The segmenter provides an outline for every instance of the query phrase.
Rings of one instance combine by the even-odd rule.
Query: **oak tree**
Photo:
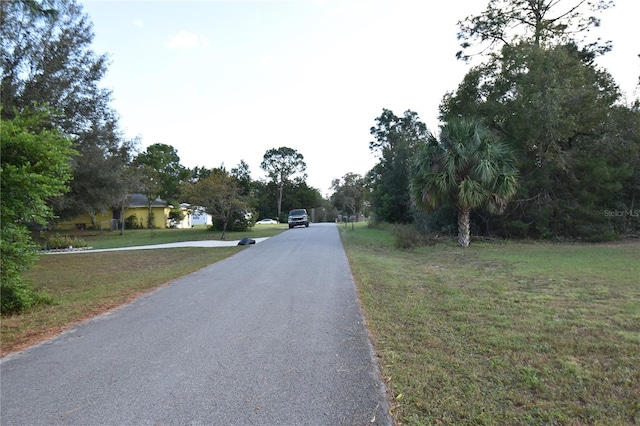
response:
[[[210,214],[215,222],[219,222],[222,233],[220,238],[225,239],[227,229],[234,216],[247,214],[249,210],[249,206],[243,193],[243,189],[236,179],[227,172],[220,169],[215,169],[212,173],[196,182],[188,184],[185,195],[191,204],[203,208],[206,213]]]
[[[147,197],[149,211],[148,228],[152,226],[152,204],[158,197],[171,204],[178,205],[180,194],[183,183],[187,181],[191,172],[180,164],[180,158],[175,148],[169,145],[160,143],[156,143],[148,147],[136,156],[134,163],[142,177],[141,186],[141,192]]]

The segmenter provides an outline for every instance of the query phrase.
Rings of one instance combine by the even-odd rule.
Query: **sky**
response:
[[[416,112],[429,129],[437,133],[439,104],[444,94],[455,89],[471,66],[454,58],[459,49],[457,21],[485,10],[486,0],[324,0],[184,1],[80,0],[92,23],[95,35],[92,47],[97,54],[108,54],[111,63],[101,85],[113,91],[113,108],[119,113],[122,130],[128,138],[139,137],[141,150],[157,142],[175,147],[184,167],[234,168],[243,160],[248,164],[253,179],[267,178],[260,166],[266,150],[287,146],[301,153],[307,166],[307,183],[327,197],[332,181],[350,173],[366,174],[378,161],[369,149],[370,129],[386,107],[400,117],[407,109]],[[638,96],[637,86],[640,64],[635,23],[640,7],[636,0],[616,0],[616,7],[603,13],[597,35],[613,42],[614,50],[600,60],[630,100]]]

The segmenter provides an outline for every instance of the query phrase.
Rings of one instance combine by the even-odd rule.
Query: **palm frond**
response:
[[[486,205],[488,198],[490,194],[486,187],[483,186],[480,182],[466,178],[461,183],[460,181],[457,200],[461,206],[473,209],[482,207]]]
[[[509,199],[516,193],[518,178],[515,157],[507,144],[493,137],[485,126],[478,120],[470,118],[455,119],[442,126],[439,140],[431,133],[428,137],[428,142],[421,147],[415,158],[411,178],[411,193],[416,207],[423,210],[431,210],[447,203],[459,208],[470,209],[485,207],[497,213],[503,212]]]

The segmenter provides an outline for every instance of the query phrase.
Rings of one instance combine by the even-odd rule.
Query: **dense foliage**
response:
[[[470,213],[471,227],[486,233],[519,238],[566,238],[599,241],[637,233],[640,228],[638,201],[640,194],[640,101],[626,105],[611,75],[596,65],[595,58],[611,50],[611,43],[589,38],[589,30],[599,25],[598,13],[611,6],[611,2],[587,2],[575,0],[489,0],[485,11],[459,21],[460,59],[485,59],[470,69],[456,90],[445,95],[440,108],[440,119],[445,127],[461,118],[482,120],[492,134],[500,136],[515,154],[517,168],[521,177],[517,191],[505,207],[502,217],[495,217],[486,207],[473,209]],[[408,191],[410,175],[408,166],[417,154],[424,164],[437,164],[440,154],[423,150],[418,154],[416,147],[427,140],[425,127],[410,110],[402,118],[385,109],[370,133],[376,137],[369,148],[378,155],[379,162],[367,175],[367,193],[376,220],[397,223],[419,222],[431,230],[449,230],[456,213],[448,197],[435,196],[433,187],[426,194],[430,200],[440,200],[428,215],[413,210]]]
[[[413,212],[409,190],[409,177],[411,160],[415,154],[418,145],[426,139],[427,127],[420,121],[417,113],[407,110],[402,117],[398,117],[390,110],[384,109],[380,117],[376,118],[376,125],[370,129],[370,133],[374,136],[375,140],[370,142],[369,149],[379,157],[379,162],[367,175],[367,184],[371,191],[370,197],[371,207],[375,220],[394,223],[410,223],[413,219]]]
[[[30,236],[27,226],[29,222],[44,225],[52,218],[53,213],[47,202],[49,198],[63,193],[68,189],[66,184],[71,177],[70,160],[75,153],[71,147],[72,143],[55,129],[50,129],[50,115],[45,111],[25,111],[14,115],[13,119],[3,119],[0,128],[1,159],[0,178],[1,189],[0,206],[1,222],[0,259],[2,264],[1,275],[1,314],[23,311],[43,298],[33,291],[23,279],[22,274],[31,267],[37,256],[37,249]]]
[[[348,173],[340,179],[334,179],[331,188],[334,191],[330,198],[332,204],[335,209],[348,217],[354,216],[355,219],[364,212],[364,207],[366,190],[365,181],[363,177],[357,174],[352,173]]]
[[[187,180],[190,174],[188,170],[180,164],[180,159],[178,154],[174,147],[165,144],[157,143],[147,147],[147,149],[137,155],[133,162],[136,172],[141,178],[139,182],[138,191],[142,193],[147,197],[148,203],[148,220],[147,227],[151,227],[153,223],[152,217],[152,204],[158,197],[166,202],[175,206],[179,205],[181,193],[181,189],[183,182]]]
[[[49,116],[52,124],[73,141],[74,149],[80,154],[72,160],[73,179],[69,183],[70,191],[50,204],[59,217],[66,219],[85,213],[93,213],[106,210],[127,191],[122,175],[136,142],[124,140],[118,127],[117,115],[110,106],[111,92],[98,86],[107,71],[108,57],[94,52],[90,47],[94,37],[91,23],[76,0],[53,0],[45,2],[25,1],[0,2],[1,25],[0,30],[2,118],[13,119],[15,112],[35,105],[48,104],[56,113]]]
[[[609,74],[595,66],[592,55],[580,50],[573,44],[561,44],[548,47],[523,42],[515,45],[503,45],[500,55],[492,56],[490,60],[470,70],[456,92],[446,95],[441,107],[443,121],[459,116],[484,117],[492,129],[506,138],[516,151],[522,179],[518,192],[500,223],[493,230],[504,236],[546,238],[556,237],[579,238],[594,241],[614,238],[616,231],[631,232],[638,227],[634,204],[638,194],[639,141],[640,115],[638,109],[622,105],[620,92]],[[608,212],[622,212],[620,216],[607,215]]]

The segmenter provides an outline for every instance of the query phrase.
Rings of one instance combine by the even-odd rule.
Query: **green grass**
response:
[[[189,229],[140,229],[126,230],[122,236],[119,231],[107,231],[101,232],[97,230],[73,231],[48,231],[38,235],[34,235],[34,239],[48,235],[67,235],[79,238],[87,242],[88,246],[96,249],[100,249],[158,244],[187,241],[221,240],[221,231],[210,231],[204,226],[196,226]],[[245,237],[258,238],[272,236],[289,228],[286,223],[277,225],[258,225],[245,232],[226,232],[225,240],[239,240]]]
[[[638,242],[601,245],[526,243],[475,243],[465,250],[449,242],[410,251],[395,250],[393,240],[385,230],[360,227],[354,231],[341,229],[365,313],[393,399],[394,415],[399,423],[413,425],[448,424],[510,424],[623,425],[640,423],[640,246]]]
[[[59,255],[42,254],[33,269],[25,275],[33,287],[53,297],[55,303],[51,305],[40,305],[20,315],[3,317],[0,326],[0,353],[4,355],[29,346],[45,338],[50,337],[78,322],[119,306],[174,279],[192,272],[232,255],[245,248],[237,247],[186,248],[88,253],[75,253]],[[86,240],[92,248],[128,247],[140,245],[185,241],[219,239],[221,233],[208,231],[203,227],[184,230],[175,229],[159,230],[131,230],[120,236],[118,232],[104,232],[80,231],[72,233]],[[288,228],[286,224],[259,226],[248,232],[236,233],[227,233],[226,240],[238,240],[245,236],[254,238],[272,236]]]

